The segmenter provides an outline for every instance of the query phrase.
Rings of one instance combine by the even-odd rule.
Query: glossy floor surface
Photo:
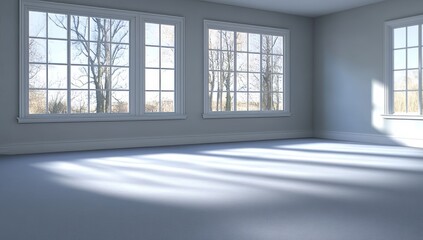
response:
[[[220,144],[49,154],[0,157],[0,239],[13,240],[228,240],[423,240],[423,149],[371,145],[313,139],[303,139]]]

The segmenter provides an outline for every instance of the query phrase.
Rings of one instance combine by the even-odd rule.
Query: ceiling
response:
[[[204,1],[213,2],[237,6],[246,7],[265,10],[275,11],[279,12],[299,15],[311,17],[315,17],[349,9],[366,5],[379,2],[386,1],[384,0],[201,0]]]

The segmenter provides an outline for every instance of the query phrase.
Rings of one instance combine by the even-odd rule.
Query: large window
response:
[[[422,62],[423,40],[422,36],[423,32],[423,16],[419,16],[400,20],[390,21],[386,23],[386,75],[387,99],[387,107],[386,111],[388,115],[401,116],[422,116],[423,111],[422,106],[423,97],[422,90]]]
[[[289,115],[289,31],[287,30],[211,21],[205,21],[205,112],[204,117],[238,117],[285,116]]]
[[[178,17],[159,16],[135,12],[104,9],[63,4],[23,1],[21,13],[22,21],[21,43],[22,47],[21,66],[21,85],[20,122],[107,120],[126,120],[183,118],[182,77],[182,41],[183,19]]]

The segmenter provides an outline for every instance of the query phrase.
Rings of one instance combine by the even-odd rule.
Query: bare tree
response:
[[[75,56],[83,56],[88,59],[89,69],[85,73],[86,76],[90,76],[90,82],[95,86],[96,108],[96,113],[105,113],[109,111],[112,97],[110,91],[105,91],[112,88],[112,75],[117,74],[118,68],[112,68],[109,66],[114,66],[125,53],[127,45],[117,44],[111,44],[111,41],[120,43],[126,38],[129,33],[126,22],[122,20],[113,20],[101,18],[91,18],[91,30],[84,17],[71,16],[70,23],[70,31],[75,36],[77,41],[72,42],[76,52]],[[52,20],[58,27],[68,30],[66,18],[56,17]],[[91,36],[88,40],[88,31]]]

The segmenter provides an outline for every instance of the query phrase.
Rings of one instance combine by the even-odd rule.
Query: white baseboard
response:
[[[85,140],[65,141],[43,142],[9,144],[0,146],[0,154],[6,155],[38,153],[60,152],[73,151],[95,150],[108,149],[131,148],[143,147],[164,146],[181,145],[194,144],[215,143],[249,141],[262,140],[287,139],[300,138],[308,138],[313,137],[313,133],[310,131],[282,131],[280,132],[262,132],[240,133],[214,134],[193,135],[179,136],[149,137],[115,139],[99,139]]]
[[[406,146],[410,147],[423,148],[423,138],[413,138],[400,136],[390,135],[374,134],[370,134],[347,132],[323,131],[318,131],[314,133],[314,137],[318,138],[338,140],[347,141],[369,143],[376,144],[389,145]]]

